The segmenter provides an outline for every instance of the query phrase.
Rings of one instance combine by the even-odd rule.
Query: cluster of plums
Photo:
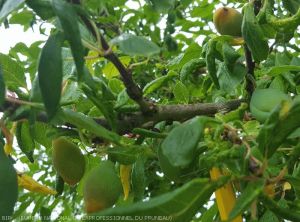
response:
[[[115,204],[122,192],[122,188],[121,181],[115,169],[115,165],[110,161],[102,161],[95,167],[89,171],[84,181],[84,186],[83,193],[86,212],[91,213],[99,211],[112,206]],[[53,150],[52,157],[53,165],[58,174],[63,178],[64,182],[72,186],[78,183],[84,176],[86,165],[84,156],[81,152],[79,147],[64,137],[60,137],[52,141]]]

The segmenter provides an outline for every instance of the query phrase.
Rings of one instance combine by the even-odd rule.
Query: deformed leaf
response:
[[[257,138],[257,142],[259,143],[259,148],[269,159],[277,149],[287,138],[290,134],[300,126],[300,100],[295,100],[291,105],[287,102],[281,104],[283,105],[277,107],[271,114],[261,129]]]
[[[187,104],[189,101],[189,92],[187,88],[182,82],[178,81],[175,86],[173,90],[173,93],[175,98],[178,102]]]
[[[120,50],[125,54],[135,56],[135,55],[146,56],[150,56],[154,54],[156,54],[160,52],[160,48],[154,43],[150,41],[144,37],[138,36],[136,36],[132,34],[125,33],[115,38],[111,41],[112,44],[117,45],[118,45]]]
[[[229,42],[224,42],[222,46],[222,51],[224,59],[224,61],[226,65],[229,70],[232,70],[236,62],[236,61],[240,56],[238,52],[231,46],[227,43]]]
[[[32,192],[44,194],[48,194],[55,195],[57,192],[46,186],[41,184],[36,181],[31,177],[25,174],[18,174],[18,182],[19,186],[23,187],[23,188],[28,190]]]
[[[207,47],[206,58],[206,62],[208,73],[213,81],[216,87],[218,88],[220,87],[219,82],[217,77],[216,60],[215,62],[216,56],[216,44],[217,42],[213,40],[210,40]]]
[[[127,200],[130,192],[130,185],[131,177],[132,165],[122,165],[121,163],[120,168],[120,177],[123,189],[124,196],[124,200]]]
[[[217,73],[221,90],[223,90],[228,93],[235,89],[238,84],[240,84],[244,77],[246,73],[246,70],[244,66],[240,64],[236,64],[231,72],[230,70],[229,70],[227,65],[223,62],[219,64],[219,67]]]
[[[152,81],[145,85],[144,89],[143,90],[144,94],[147,95],[153,92],[157,89],[159,88],[169,79],[168,76],[162,76]]]

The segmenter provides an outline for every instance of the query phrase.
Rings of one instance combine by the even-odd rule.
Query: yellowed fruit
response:
[[[103,210],[103,209],[108,208],[114,205],[122,193],[122,186],[121,181],[117,174],[115,170],[114,165],[111,161],[103,161],[96,167],[91,170],[87,176],[84,186],[83,191],[84,200],[85,204],[85,209],[87,213],[91,213]]]
[[[52,153],[52,157],[53,165],[58,174],[62,177],[65,182],[72,186],[79,182],[83,176],[84,175],[85,167],[85,159],[78,146],[73,143],[69,141],[64,137],[60,137],[52,141],[52,146],[53,148]]]
[[[241,13],[236,10],[232,8],[224,7],[217,9],[215,13],[214,12],[213,21],[215,26],[218,32],[222,35],[229,35],[238,37],[242,35],[241,30],[242,23],[243,17]]]

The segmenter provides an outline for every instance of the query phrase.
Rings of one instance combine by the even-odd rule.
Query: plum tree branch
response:
[[[126,133],[130,133],[133,129],[139,127],[146,128],[153,127],[157,123],[163,121],[179,121],[181,122],[196,116],[212,116],[217,113],[221,112],[224,113],[237,109],[245,100],[241,99],[218,103],[200,103],[184,105],[158,105],[155,112],[150,115],[146,115],[142,112],[138,112],[122,114],[118,116],[117,123],[117,132],[121,135]],[[0,112],[8,112],[12,115],[20,105],[12,101],[6,101],[0,108]],[[110,129],[109,124],[104,118],[95,118],[94,120],[99,124],[108,129]],[[41,122],[48,122],[47,114],[44,112],[40,112],[37,116],[37,120]],[[71,126],[68,122],[63,125]],[[22,116],[21,119],[26,118],[26,116]],[[19,119],[13,120],[15,121]]]
[[[248,93],[248,99],[251,98],[253,91],[254,93],[255,87],[255,75],[254,77],[255,62],[253,61],[251,52],[247,45],[245,43],[244,47],[246,63],[247,68],[246,85],[246,90]],[[262,6],[261,0],[255,0],[254,3],[254,12],[256,16],[259,12]]]
[[[130,70],[125,68],[125,67],[117,56],[111,51],[103,56],[115,65],[114,66],[118,69],[118,70],[122,78],[122,80],[126,88],[128,94],[130,98],[134,100],[140,107],[142,112],[146,114],[154,111],[154,107],[144,99],[142,90],[141,89],[134,81]],[[102,35],[101,36],[101,42],[103,50],[107,51],[110,50],[108,43],[106,41]]]
[[[144,114],[148,114],[154,112],[155,110],[155,106],[148,102],[144,99],[142,90],[133,80],[131,71],[125,67],[117,56],[111,51],[109,46],[103,35],[100,34],[102,48],[105,52],[104,57],[110,61],[116,67],[120,74],[122,78],[122,80],[125,86],[129,97],[133,100],[139,105],[141,110]],[[88,18],[83,15],[79,15],[84,23],[88,29],[93,35],[97,39],[97,35],[96,31],[91,23]],[[72,0],[72,4],[80,5],[80,0]]]

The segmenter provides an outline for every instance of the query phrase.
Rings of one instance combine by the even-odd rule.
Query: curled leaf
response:
[[[39,183],[29,176],[25,174],[18,174],[18,184],[19,186],[32,192],[38,193],[47,194],[55,195],[57,192],[51,189],[46,186]]]
[[[121,181],[123,188],[124,196],[124,200],[127,200],[129,195],[130,189],[131,172],[132,166],[130,165],[120,165],[120,175]]]

